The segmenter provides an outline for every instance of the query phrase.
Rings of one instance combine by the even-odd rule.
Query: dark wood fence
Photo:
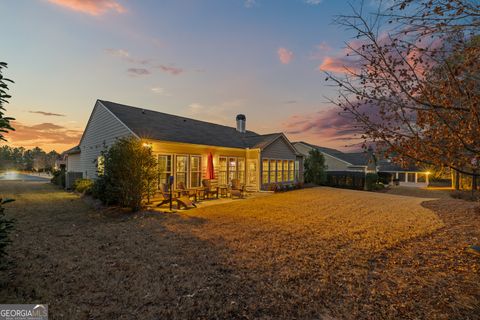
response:
[[[355,172],[335,171],[327,172],[327,184],[328,186],[351,189],[364,190],[365,182],[365,173],[361,172]]]

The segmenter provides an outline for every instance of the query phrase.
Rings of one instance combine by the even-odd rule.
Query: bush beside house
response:
[[[120,139],[108,149],[102,153],[102,164],[98,173],[99,177],[95,181],[91,189],[93,196],[97,198],[107,205],[116,204],[130,208],[134,211],[140,211],[143,199],[149,199],[155,191],[156,186],[155,181],[157,178],[157,163],[150,147],[137,138],[126,138]]]

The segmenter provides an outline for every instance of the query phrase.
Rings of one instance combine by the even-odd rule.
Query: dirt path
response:
[[[27,303],[39,302],[48,303],[52,319],[194,319],[228,318],[303,319],[335,318],[346,319],[424,318],[451,319],[476,319],[480,313],[480,258],[463,253],[463,247],[474,239],[480,239],[480,219],[472,204],[459,200],[445,199],[427,202],[422,206],[424,199],[328,188],[303,190],[256,199],[244,200],[170,215],[145,212],[137,215],[111,210],[100,212],[92,209],[75,195],[62,192],[50,185],[38,183],[0,182],[0,195],[10,194],[18,200],[9,206],[8,215],[17,218],[17,226],[9,252],[17,266],[9,271],[10,281],[0,289],[0,300],[4,302]]]

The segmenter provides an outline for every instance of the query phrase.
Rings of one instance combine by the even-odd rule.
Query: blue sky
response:
[[[334,95],[334,89],[327,86],[319,66],[335,72],[335,60],[342,56],[344,44],[351,36],[332,23],[333,16],[349,11],[348,1],[330,0],[317,1],[297,0],[160,0],[5,0],[0,3],[2,15],[0,26],[3,30],[1,60],[10,64],[4,75],[16,81],[11,87],[12,98],[7,113],[15,117],[18,132],[7,136],[12,145],[39,146],[60,151],[76,144],[87,121],[96,99],[104,99],[233,126],[236,113],[246,113],[248,129],[263,133],[284,131],[293,140],[304,140],[325,146],[342,147],[346,143],[337,132],[346,124],[325,100],[324,95]]]

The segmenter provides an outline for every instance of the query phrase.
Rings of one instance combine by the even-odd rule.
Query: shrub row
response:
[[[284,192],[293,190],[302,189],[303,187],[303,183],[299,182],[290,184],[275,183],[271,183],[269,184],[267,189],[268,191],[279,192]]]

